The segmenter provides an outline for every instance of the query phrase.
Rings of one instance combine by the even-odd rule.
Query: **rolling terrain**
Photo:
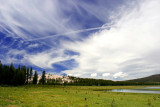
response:
[[[152,75],[147,77],[139,78],[140,79],[127,80],[129,82],[160,82],[160,74],[155,74],[157,75]]]

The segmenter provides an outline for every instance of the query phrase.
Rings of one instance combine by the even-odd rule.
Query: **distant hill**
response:
[[[147,77],[139,78],[140,79],[127,80],[129,82],[160,82],[160,74],[155,74],[157,75],[152,75]]]

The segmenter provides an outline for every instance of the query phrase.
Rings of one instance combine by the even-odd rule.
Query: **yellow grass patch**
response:
[[[36,91],[34,92],[31,93],[41,93],[50,92],[48,91]]]

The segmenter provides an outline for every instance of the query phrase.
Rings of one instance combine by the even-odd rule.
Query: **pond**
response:
[[[148,90],[151,89],[160,89],[160,87],[146,87],[142,89],[118,89],[108,90],[106,91],[115,92],[122,92],[135,93],[149,93],[156,94],[160,94],[160,91]]]
[[[160,87],[145,87],[145,89],[160,89]]]

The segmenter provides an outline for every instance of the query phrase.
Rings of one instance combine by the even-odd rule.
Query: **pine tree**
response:
[[[15,72],[13,78],[11,82],[12,82],[12,85],[18,85],[18,70],[15,70]]]
[[[33,74],[32,67],[30,69],[29,76],[30,81],[31,79]]]
[[[21,77],[20,81],[21,79],[20,85],[26,84],[25,83],[25,75],[24,71],[20,70],[22,71],[18,71],[20,72],[20,79]]]
[[[21,70],[21,68],[19,64],[18,69],[20,72]]]
[[[45,71],[43,71],[42,74],[40,82],[41,84],[45,84],[46,79],[45,75]]]
[[[29,67],[27,68],[26,77],[26,84],[28,84],[29,74]]]
[[[26,73],[27,75],[26,70],[26,66],[22,66],[21,68],[21,72],[22,70],[24,75],[23,82],[24,83],[26,83]]]
[[[37,84],[38,76],[37,71],[35,71],[33,79],[33,84]]]
[[[12,65],[10,65],[8,70],[7,71],[7,84],[10,84],[11,86],[11,82],[15,74],[16,70],[13,65],[13,63],[10,64]]]
[[[0,85],[2,82],[2,64],[0,60]]]

